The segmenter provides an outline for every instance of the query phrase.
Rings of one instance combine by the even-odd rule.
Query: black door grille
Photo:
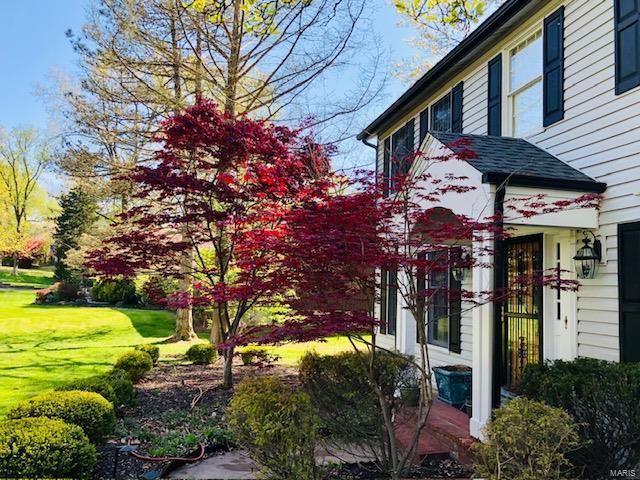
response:
[[[506,279],[507,297],[502,306],[502,337],[503,341],[502,356],[502,385],[508,389],[516,389],[521,379],[526,364],[540,362],[542,357],[542,290],[539,280],[542,273],[542,235],[536,235],[511,239],[506,244]]]

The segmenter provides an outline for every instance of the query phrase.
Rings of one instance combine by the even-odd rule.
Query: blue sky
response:
[[[77,58],[64,32],[68,29],[80,31],[89,0],[0,0],[0,18],[4,19],[0,34],[0,124],[8,128],[27,125],[45,129],[49,123],[49,115],[42,99],[36,94],[38,86],[47,85],[52,71],[61,70],[73,75]],[[384,48],[398,56],[410,55],[410,48],[405,41],[411,36],[411,30],[398,27],[398,18],[388,0],[369,0],[371,4],[370,12],[372,24],[384,43]],[[391,78],[384,96],[376,107],[367,113],[367,117],[372,117],[395,99],[405,87],[397,79]],[[359,151],[355,156],[361,156],[365,151]]]

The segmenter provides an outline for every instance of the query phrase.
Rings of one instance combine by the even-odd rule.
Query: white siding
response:
[[[578,295],[578,354],[610,360],[619,360],[617,261],[617,223],[640,219],[640,199],[634,194],[640,191],[640,115],[640,87],[618,96],[614,93],[614,45],[613,2],[609,0],[575,0],[565,3],[565,118],[529,140],[594,178],[608,184],[599,218],[601,239],[605,250],[606,265],[602,265],[598,276],[592,280],[584,280]]]
[[[544,5],[544,9],[507,36],[503,43],[486,52],[457,77],[449,77],[427,102],[410,112],[390,132],[400,127],[413,115],[416,119],[416,141],[419,134],[419,111],[436,100],[460,80],[464,80],[463,115],[464,133],[487,134],[487,62],[519,36],[561,5],[565,5],[565,118],[527,139],[599,181],[608,183],[599,217],[600,233],[606,262],[595,279],[584,281],[577,300],[578,340],[578,355],[614,360],[619,360],[618,317],[617,224],[640,220],[640,104],[640,86],[616,97],[614,89],[614,17],[612,0],[556,0]],[[463,318],[463,353],[455,358],[443,349],[433,348],[432,363],[470,363],[471,333],[470,318]],[[503,53],[503,69],[507,68],[507,57]]]

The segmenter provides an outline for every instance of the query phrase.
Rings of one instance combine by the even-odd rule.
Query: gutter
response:
[[[515,175],[507,173],[497,172],[488,172],[482,174],[482,182],[486,183],[499,185],[508,183],[511,186],[534,187],[575,191],[599,193],[603,193],[607,189],[607,184],[593,180],[574,180],[554,178],[542,177],[531,175]]]
[[[356,136],[359,141],[371,136],[382,129],[384,125],[394,120],[397,115],[421,103],[429,93],[439,87],[438,83],[439,77],[449,72],[452,67],[458,66],[462,68],[466,65],[458,65],[462,60],[482,43],[488,40],[494,35],[498,35],[502,33],[499,29],[504,26],[529,4],[538,3],[538,0],[508,0],[501,6],[443,58],[419,79],[389,107],[367,127]]]

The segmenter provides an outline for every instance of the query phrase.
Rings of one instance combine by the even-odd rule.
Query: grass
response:
[[[66,306],[42,306],[32,305],[35,295],[33,291],[15,290],[0,291],[0,417],[10,406],[21,400],[70,380],[97,374],[108,370],[120,354],[138,344],[161,342],[171,335],[175,324],[173,313],[163,311]],[[160,344],[161,356],[181,353],[190,345],[185,342]]]
[[[53,274],[52,270],[40,269],[18,269],[18,276],[13,276],[11,267],[0,266],[0,283],[8,284],[12,286],[27,286],[44,288],[54,283]]]
[[[43,306],[33,305],[36,292],[25,290],[0,290],[0,417],[17,402],[71,380],[97,374],[108,370],[120,354],[141,343],[158,343],[162,360],[168,360],[184,353],[191,344],[187,342],[163,343],[173,332],[175,321],[172,312],[147,310],[98,307],[56,306]],[[352,348],[348,340],[342,337],[333,337],[324,342],[314,342],[268,347],[269,351],[280,356],[280,364],[295,366],[306,351],[313,350],[323,354],[337,353]],[[203,332],[202,337],[206,339],[208,335]]]
[[[309,351],[313,351],[323,355],[334,354],[354,349],[347,337],[338,336],[340,337],[330,337],[323,342],[319,341],[293,344],[287,344],[271,347],[264,347],[268,352],[280,356],[278,363],[282,365],[291,366],[296,366],[303,355]]]

